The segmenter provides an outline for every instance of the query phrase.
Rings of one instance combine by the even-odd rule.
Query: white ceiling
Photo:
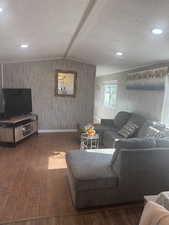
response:
[[[126,0],[122,1],[116,0],[1,0],[0,5],[4,10],[0,15],[0,62],[7,62],[54,58],[61,57],[73,58],[88,63],[98,65],[97,75],[103,75],[109,73],[130,69],[145,65],[161,62],[169,59],[169,0]],[[150,31],[155,27],[159,27],[163,29],[164,33],[158,37],[153,35]],[[31,46],[27,49],[20,49],[20,43],[27,43]],[[121,51],[124,53],[123,57],[114,56],[116,51]]]
[[[4,9],[3,13],[0,13],[0,61],[8,61],[27,60],[45,58],[52,58],[59,57],[63,56],[82,15],[89,1],[87,0],[4,0],[0,0],[0,6]],[[28,49],[20,49],[20,43],[28,43],[31,47]]]

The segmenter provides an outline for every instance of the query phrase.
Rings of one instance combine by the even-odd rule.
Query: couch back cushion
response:
[[[148,121],[144,122],[144,123],[138,131],[137,136],[139,138],[141,138],[146,137],[147,131],[147,130],[150,125],[149,121]]]
[[[123,111],[122,111],[118,113],[114,119],[114,125],[119,129],[121,129],[122,128],[124,124],[126,124],[130,117],[131,117],[131,113]]]
[[[146,120],[145,119],[145,118],[140,115],[139,115],[135,113],[133,113],[130,118],[129,121],[131,121],[137,125],[139,126],[139,128],[143,125]]]

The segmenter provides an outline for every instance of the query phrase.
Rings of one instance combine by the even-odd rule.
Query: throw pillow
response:
[[[156,142],[155,138],[131,138],[129,139],[121,139],[115,142],[115,148],[118,149],[124,148],[126,149],[130,149],[147,148],[152,148],[156,147]]]
[[[133,136],[136,131],[136,130],[140,127],[131,121],[129,121],[122,127],[123,128],[119,130],[118,133],[120,135],[125,138],[128,138]]]
[[[164,133],[160,131],[160,130],[152,126],[149,126],[147,130],[146,138],[147,137],[154,137],[159,138],[164,137]]]
[[[154,127],[159,130],[164,130],[166,126],[164,125],[166,124],[163,124],[158,121],[151,121],[153,127]]]
[[[141,217],[139,225],[168,225],[169,223],[169,211],[167,210],[163,207],[155,203],[150,201],[145,206]]]

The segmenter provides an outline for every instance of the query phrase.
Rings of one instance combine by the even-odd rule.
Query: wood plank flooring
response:
[[[135,208],[121,209],[112,209],[89,213],[78,215],[67,216],[57,217],[50,217],[26,220],[22,220],[17,222],[3,223],[3,225],[54,225],[138,225],[139,223],[139,219],[141,215],[141,212],[140,207],[133,207]]]
[[[43,217],[43,218],[13,224],[37,225],[42,224],[57,224],[62,225],[66,224],[73,225],[81,224],[85,225],[90,224],[97,225],[104,224],[123,225],[136,225],[139,219],[142,207],[133,205],[127,206],[117,206],[86,210],[75,210],[72,204],[71,198],[67,181],[65,156],[65,152],[74,149],[78,149],[79,145],[77,135],[70,133],[64,133],[60,134],[41,134],[38,136],[33,136],[17,146],[16,148],[10,148],[0,147],[0,223],[4,224],[4,221],[13,221],[31,218]]]

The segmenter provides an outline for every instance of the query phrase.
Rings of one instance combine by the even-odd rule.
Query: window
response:
[[[108,107],[112,107],[116,105],[117,91],[117,82],[113,82],[105,84],[104,85],[104,105]]]

